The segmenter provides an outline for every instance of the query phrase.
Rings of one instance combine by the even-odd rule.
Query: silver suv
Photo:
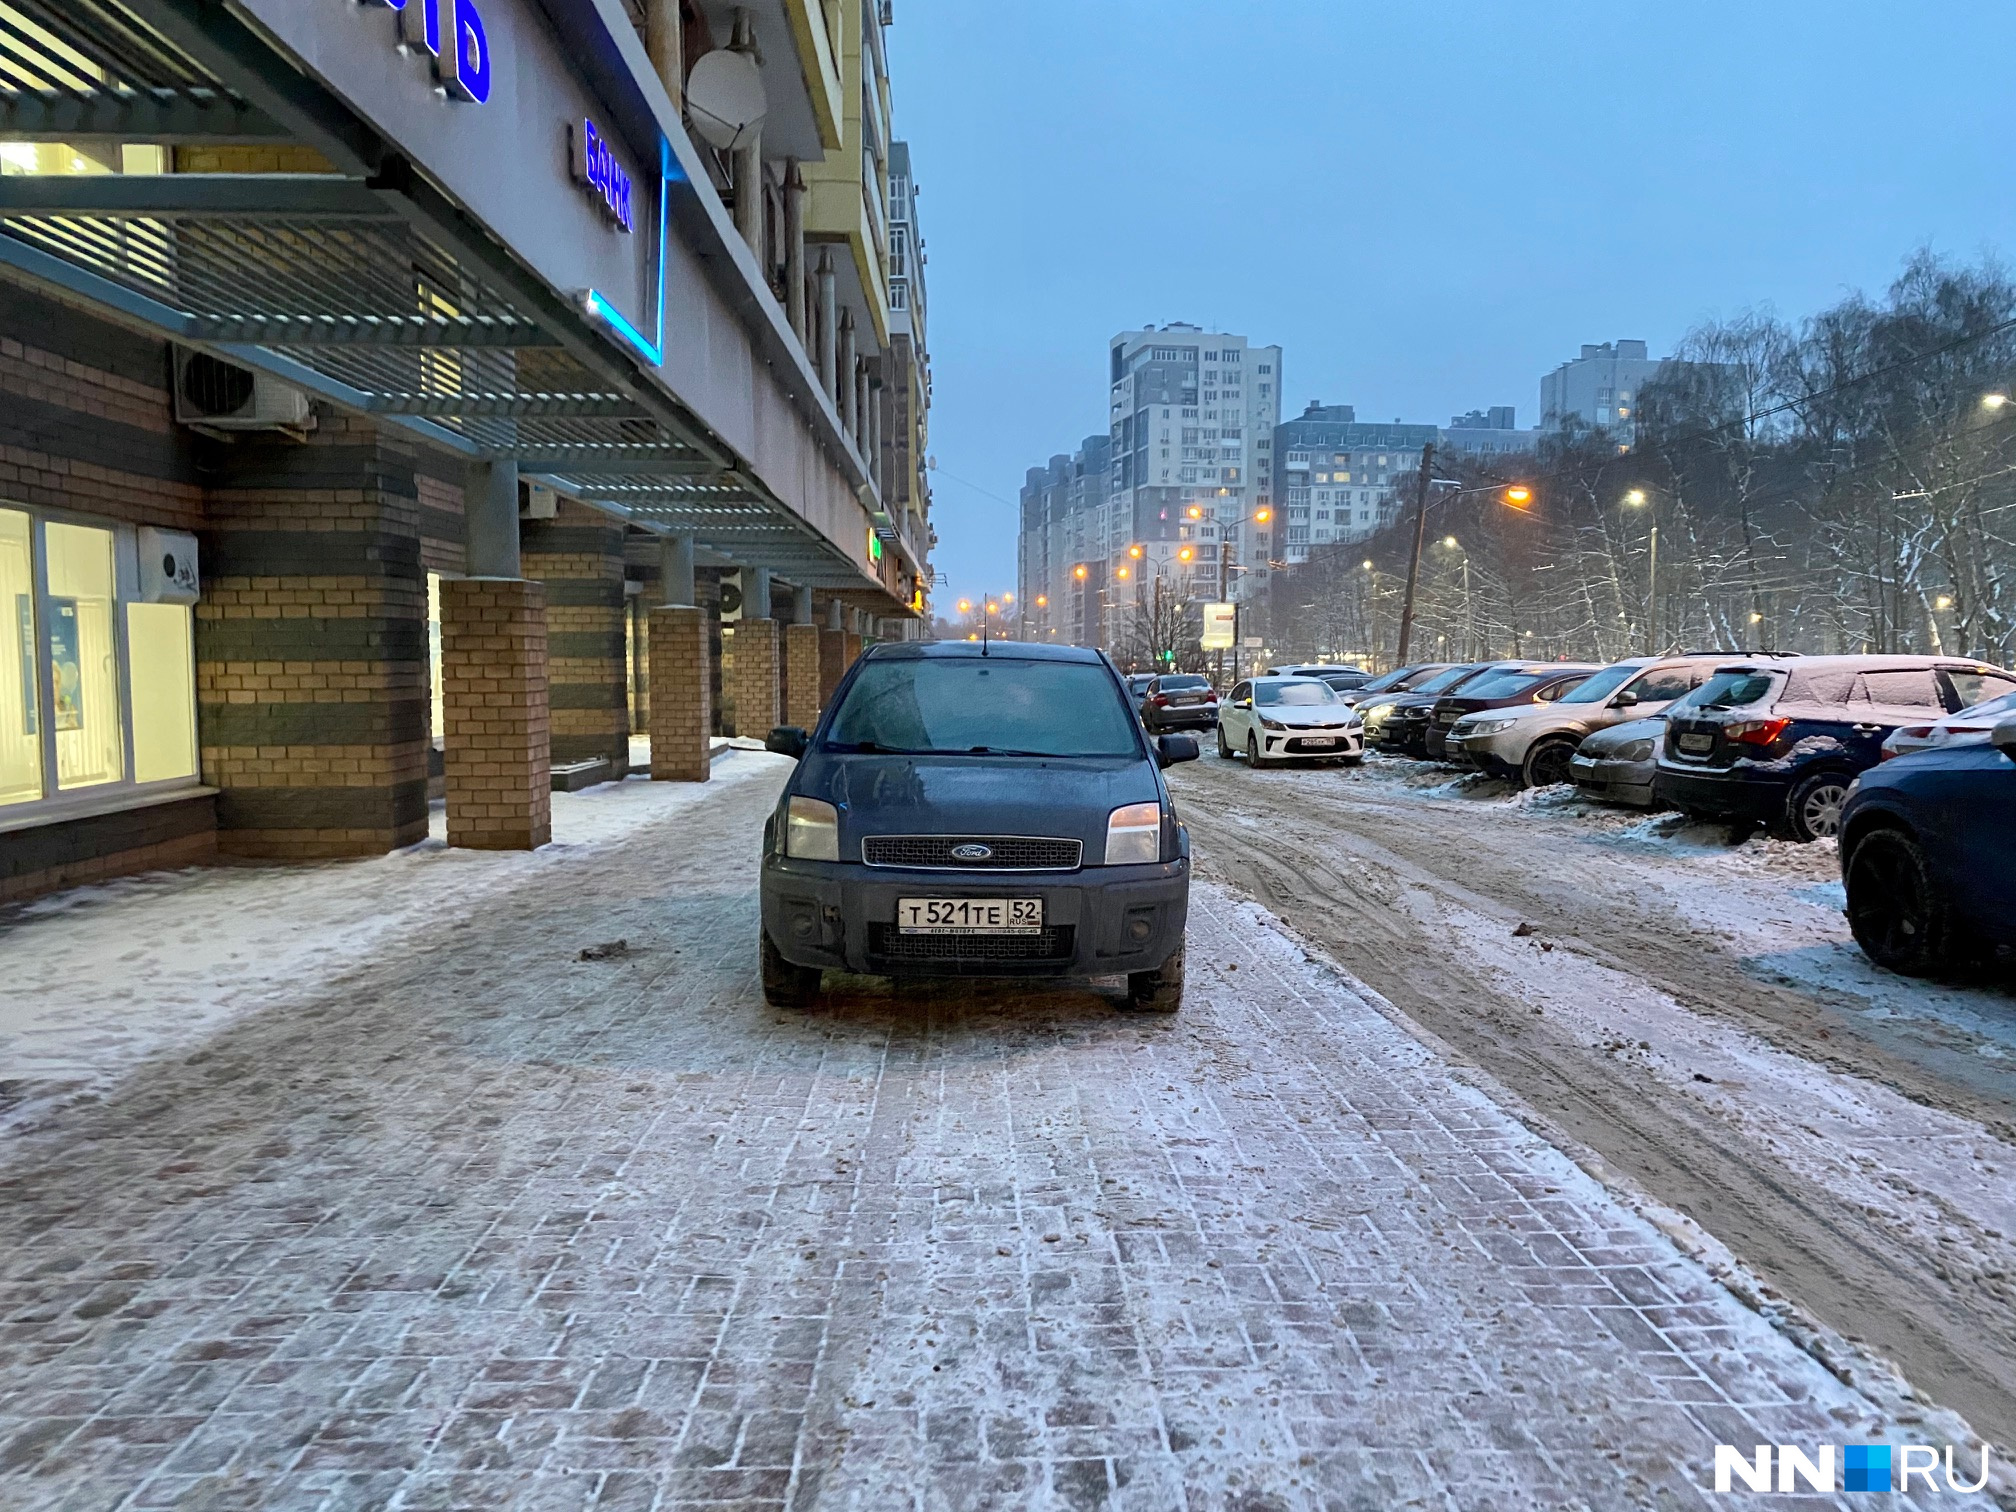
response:
[[[1556,701],[1538,705],[1480,711],[1462,718],[1449,732],[1446,749],[1453,759],[1460,755],[1487,773],[1513,779],[1530,788],[1571,781],[1570,762],[1584,737],[1611,726],[1656,715],[1700,684],[1728,655],[1719,654],[1631,658],[1608,666]]]

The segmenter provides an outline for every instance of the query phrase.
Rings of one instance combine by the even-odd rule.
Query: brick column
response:
[[[863,648],[863,636],[852,630],[843,632],[844,640],[844,665],[850,667],[859,657]]]
[[[835,691],[848,666],[845,631],[835,629],[822,629],[819,633],[820,680],[819,680],[821,708],[830,704]]]
[[[784,627],[784,724],[798,726],[810,731],[816,724],[825,701],[821,689],[820,631],[813,624],[795,623]]]
[[[652,680],[650,736],[653,781],[707,781],[711,775],[710,744],[713,730],[708,612],[695,606],[654,607],[649,614],[649,658]]]
[[[517,579],[471,578],[441,582],[441,602],[447,839],[451,846],[496,850],[535,849],[551,840],[551,795],[545,593],[541,583]]]
[[[744,619],[732,624],[734,735],[761,740],[780,723],[780,648],[777,621],[766,619]]]
[[[521,528],[522,574],[545,585],[552,731],[551,761],[562,764],[600,758],[608,761],[611,775],[620,778],[628,771],[628,692],[625,650],[624,527],[602,513],[563,499],[554,519],[525,521]]]

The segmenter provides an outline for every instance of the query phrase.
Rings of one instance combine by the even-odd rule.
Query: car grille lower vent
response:
[[[994,871],[1070,871],[1081,865],[1082,843],[1074,839],[1031,837],[984,837],[924,835],[870,836],[863,840],[863,860],[870,866],[916,869]]]
[[[904,935],[891,924],[872,924],[869,928],[868,952],[872,961],[981,966],[992,963],[1030,963],[1067,961],[1073,956],[1075,937],[1072,926],[1057,926],[1022,935]]]

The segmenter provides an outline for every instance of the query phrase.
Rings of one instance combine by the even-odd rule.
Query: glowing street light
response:
[[[1082,581],[1086,579],[1088,575],[1088,568],[1082,564],[1074,568],[1074,577],[1078,580]]]
[[[1753,625],[1762,623],[1764,616],[1761,612],[1752,611],[1748,617],[1748,622]]]
[[[962,598],[957,603],[957,609],[962,614],[970,612],[972,607],[972,603],[970,599]]]
[[[1442,544],[1445,548],[1456,549],[1459,545],[1458,539],[1454,535],[1445,536]]]
[[[1954,607],[1955,599],[1949,595],[1939,595],[1935,601],[1935,607],[1940,610],[1949,610]]]
[[[1204,511],[1201,506],[1195,505],[1191,505],[1187,512],[1189,518],[1195,520],[1202,519]]]
[[[1036,601],[1037,608],[1047,608],[1048,602],[1047,595],[1039,595]]]
[[[1002,603],[1006,604],[1013,604],[1015,595],[1012,593],[1007,593],[1003,595]]]
[[[996,615],[999,611],[999,607],[996,603],[990,602],[985,605],[985,612],[989,615]]]
[[[1647,501],[1646,490],[1633,488],[1624,495],[1624,502],[1628,505],[1634,507],[1642,507]]]
[[[1194,548],[1187,546],[1183,546],[1176,554],[1179,561],[1187,562],[1191,561],[1195,555]]]
[[[1254,513],[1253,518],[1257,523],[1265,524],[1271,520],[1272,512],[1270,508],[1261,508]]]
[[[1128,551],[1129,557],[1133,559],[1140,559],[1143,555],[1143,549],[1139,544],[1129,546]]]
[[[1981,401],[1982,407],[1992,411],[1999,410],[2010,403],[2010,395],[2000,392],[1992,392],[1983,396]]]
[[[1533,493],[1530,487],[1520,484],[1515,484],[1505,489],[1503,497],[1506,503],[1516,508],[1524,509],[1529,506],[1533,498]]]
[[[1115,575],[1118,580],[1125,580],[1131,577],[1130,569],[1124,565],[1116,569]]]
[[[1374,564],[1372,560],[1367,559],[1362,562],[1363,570],[1370,572],[1374,569]]]

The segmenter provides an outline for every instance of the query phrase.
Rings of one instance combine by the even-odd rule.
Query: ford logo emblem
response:
[[[991,847],[983,844],[967,843],[953,847],[950,853],[953,858],[962,861],[980,861],[991,859],[994,853]]]

